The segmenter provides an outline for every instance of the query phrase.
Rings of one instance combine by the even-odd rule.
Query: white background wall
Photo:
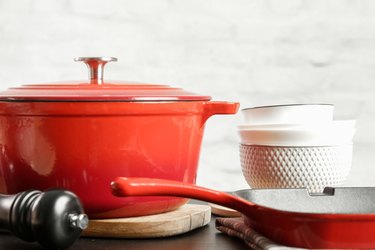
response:
[[[240,101],[242,108],[251,106],[287,103],[332,103],[336,105],[335,119],[357,119],[357,133],[355,137],[353,167],[347,185],[373,185],[375,181],[375,28],[375,1],[316,0],[312,1],[294,0],[156,0],[22,0],[14,1],[0,0],[0,89],[25,83],[60,81],[86,78],[85,66],[72,62],[72,57],[105,55],[119,57],[119,62],[106,67],[106,77],[112,79],[168,84],[211,96],[216,100]],[[216,116],[208,121],[202,150],[198,179],[198,184],[219,189],[230,190],[247,187],[240,170],[236,125],[242,122],[240,114],[236,116]]]

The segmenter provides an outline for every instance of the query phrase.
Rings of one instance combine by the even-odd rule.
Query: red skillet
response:
[[[237,191],[234,196],[221,192],[185,183],[157,179],[135,178],[118,178],[111,184],[113,195],[118,196],[173,196],[197,199],[219,204],[239,211],[244,215],[245,223],[249,226],[277,243],[296,247],[315,248],[375,248],[375,188],[326,188],[323,194],[310,194],[304,189],[257,189]]]

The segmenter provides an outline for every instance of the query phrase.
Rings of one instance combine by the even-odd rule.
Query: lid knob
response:
[[[79,62],[77,61],[83,62],[86,64],[89,70],[89,75],[91,85],[92,84],[102,84],[103,82],[104,67],[107,62],[116,62],[118,58],[112,57],[78,57],[73,59],[75,60],[73,61]]]

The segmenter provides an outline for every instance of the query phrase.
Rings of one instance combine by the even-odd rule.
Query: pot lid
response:
[[[34,84],[23,85],[20,87],[13,87],[0,93],[0,101],[129,101],[133,102],[140,101],[201,101],[210,100],[211,96],[203,96],[177,88],[171,87],[167,85],[151,84],[146,84],[130,82],[103,81],[104,66],[109,62],[115,62],[118,58],[110,57],[78,57],[73,60],[84,62],[87,66],[89,70],[89,81],[82,81],[66,83]]]

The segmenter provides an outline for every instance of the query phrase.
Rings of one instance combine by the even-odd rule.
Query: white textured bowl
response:
[[[280,124],[317,124],[329,122],[333,120],[333,114],[334,106],[330,104],[292,104],[286,105],[265,106],[242,109],[242,113],[247,125]]]
[[[322,192],[327,185],[332,187],[342,185],[350,172],[352,157],[352,145],[327,146],[315,147],[280,147],[268,146],[246,145],[240,145],[240,155],[242,170],[246,180],[251,188],[307,188],[309,192]]]

